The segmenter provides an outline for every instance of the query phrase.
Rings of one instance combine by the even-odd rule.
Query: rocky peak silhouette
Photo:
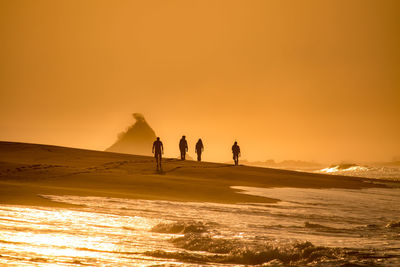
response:
[[[129,127],[126,131],[119,134],[118,139],[112,146],[106,149],[106,151],[113,152],[133,154],[140,155],[151,155],[151,151],[153,142],[156,138],[156,134],[146,121],[143,115],[139,113],[132,114],[136,121],[133,125]]]

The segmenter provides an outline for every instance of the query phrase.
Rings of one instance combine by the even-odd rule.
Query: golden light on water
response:
[[[147,232],[160,220],[151,220],[135,216],[120,216],[111,214],[97,213],[63,209],[29,208],[10,206],[1,207],[0,225],[3,231],[0,231],[0,249],[2,256],[6,255],[25,258],[29,261],[36,258],[40,261],[53,262],[57,256],[63,258],[65,262],[80,261],[76,259],[85,259],[89,261],[96,261],[100,259],[106,262],[112,258],[109,253],[119,252],[124,253],[124,242],[134,243],[153,235]],[[129,253],[135,253],[145,248],[141,247],[130,246]]]
[[[11,264],[15,262],[19,264],[48,266],[57,265],[142,265],[198,263],[211,264],[253,264],[277,260],[284,265],[292,261],[300,265],[314,261],[321,262],[328,259],[336,264],[343,261],[350,262],[361,259],[357,258],[361,251],[374,251],[373,260],[383,258],[388,252],[394,255],[393,263],[398,263],[397,250],[399,244],[396,229],[389,228],[397,223],[388,224],[394,214],[398,214],[395,203],[400,201],[398,191],[391,189],[375,189],[361,190],[277,188],[273,189],[244,187],[234,187],[244,193],[272,197],[279,197],[283,200],[278,203],[219,204],[215,203],[179,202],[92,197],[64,196],[45,196],[53,201],[64,202],[81,206],[71,209],[24,207],[0,205],[0,264]],[[302,252],[303,245],[309,251],[315,251],[316,255]],[[373,223],[377,228],[368,228],[367,223]],[[330,206],[335,206],[335,213],[331,212]],[[372,200],[375,207],[369,206]]]

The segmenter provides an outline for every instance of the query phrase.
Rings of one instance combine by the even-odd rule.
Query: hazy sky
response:
[[[196,139],[202,136],[205,147],[204,160],[226,161],[231,159],[230,147],[236,138],[241,146],[243,157],[250,160],[283,159],[297,159],[321,161],[363,160],[389,160],[400,153],[400,0],[336,0],[295,1],[275,0],[149,1],[52,0],[46,1],[0,0],[0,140],[42,143],[103,150],[114,142],[118,134],[134,121],[130,113],[141,112],[164,142],[167,156],[177,156],[179,136],[186,134],[192,156]]]

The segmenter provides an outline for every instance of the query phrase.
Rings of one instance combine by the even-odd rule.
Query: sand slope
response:
[[[165,159],[163,165],[164,173],[156,173],[154,159],[150,157],[70,148],[44,145],[8,142],[0,142],[0,203],[35,205],[64,205],[53,203],[39,196],[41,194],[55,194],[83,195],[186,201],[203,201],[225,203],[250,202],[271,202],[276,200],[240,194],[229,186],[288,187],[329,188],[354,188],[379,187],[383,185],[373,184],[370,179],[304,173],[282,170],[223,164]]]

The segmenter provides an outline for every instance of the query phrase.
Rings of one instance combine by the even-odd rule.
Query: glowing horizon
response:
[[[178,156],[178,139],[185,133],[189,143],[189,155],[194,156],[195,141],[201,137],[205,146],[204,161],[231,161],[231,145],[237,139],[242,150],[242,158],[250,161],[273,159],[314,160],[320,162],[347,161],[388,161],[400,154],[399,134],[400,130],[400,72],[399,1],[307,1],[303,2],[279,1],[167,1],[117,1],[44,1],[4,1],[0,3],[0,56],[2,60],[0,67],[0,140],[41,143],[100,150],[104,150],[116,140],[118,134],[132,123],[131,113],[140,111],[164,143],[167,157]]]

